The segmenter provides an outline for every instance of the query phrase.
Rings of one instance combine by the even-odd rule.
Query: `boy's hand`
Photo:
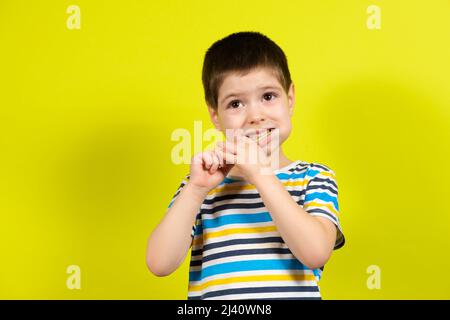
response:
[[[235,164],[248,182],[253,183],[255,177],[261,174],[264,169],[270,169],[270,160],[266,150],[260,146],[258,142],[242,134],[238,134],[231,137],[232,142],[226,140],[223,142],[218,142],[213,150],[203,152],[196,155],[192,158],[190,173],[190,184],[206,195],[211,190],[220,184]]]
[[[216,152],[224,158],[233,163],[239,170],[243,174],[245,179],[251,183],[254,179],[256,177],[262,173],[264,169],[270,169],[270,160],[266,150],[259,145],[258,142],[244,135],[240,135],[233,137],[233,142],[227,141],[217,143]]]
[[[196,188],[206,196],[206,194],[221,182],[222,182],[233,166],[235,161],[232,154],[227,154],[226,157],[231,160],[226,163],[224,158],[225,154],[224,152],[216,148],[215,150],[207,151],[196,154],[192,159],[191,163],[189,184]]]

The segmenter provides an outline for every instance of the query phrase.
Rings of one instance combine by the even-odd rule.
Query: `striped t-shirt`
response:
[[[241,179],[229,175],[215,188],[209,192],[201,206],[192,230],[192,246],[189,277],[188,299],[321,299],[319,283],[324,267],[312,270],[302,264],[291,252],[281,237],[255,186]],[[334,249],[342,247],[345,242],[338,216],[338,189],[334,172],[326,166],[298,160],[274,172],[295,201],[313,216],[325,217],[337,226],[337,237]],[[186,175],[168,207],[170,207],[190,177]]]

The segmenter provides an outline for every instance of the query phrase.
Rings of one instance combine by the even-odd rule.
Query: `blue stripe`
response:
[[[321,270],[319,269],[314,269],[312,270],[315,277],[320,281],[321,275]]]
[[[263,213],[249,214],[235,214],[222,216],[212,219],[205,219],[202,221],[204,229],[216,228],[222,226],[230,224],[241,224],[250,223],[269,222],[273,220],[268,212],[261,212]]]
[[[225,177],[223,181],[221,182],[225,184],[234,182],[239,181],[240,181],[240,180],[228,178],[229,177]]]
[[[315,192],[307,194],[306,194],[304,202],[304,205],[307,205],[307,202],[314,201],[315,199],[319,199],[326,202],[332,202],[336,210],[339,211],[338,201],[337,201],[336,197],[332,196],[328,195],[330,194],[319,192]]]
[[[314,177],[320,173],[322,171],[314,170],[311,169],[307,171],[307,175],[311,177]]]
[[[298,179],[304,179],[305,177],[306,172],[302,173],[279,173],[275,175],[281,180]]]
[[[321,172],[317,170],[310,170],[300,173],[277,173],[276,175],[280,180],[299,179],[304,179],[306,175],[313,177],[314,177]],[[241,180],[233,179],[231,178],[225,177],[221,184],[226,184],[235,182],[239,181],[243,181]]]
[[[193,271],[189,273],[189,281],[198,281],[207,277],[219,274],[224,274],[226,273],[237,272],[259,270],[310,270],[296,259],[284,260],[279,260],[256,260],[240,261],[224,263],[210,266],[205,268],[201,271]]]

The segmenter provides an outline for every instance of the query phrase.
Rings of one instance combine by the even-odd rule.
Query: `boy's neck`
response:
[[[274,168],[274,170],[282,168],[292,163],[294,161],[292,161],[286,157],[282,149],[280,147],[279,154],[279,162],[277,168]],[[243,177],[243,175],[240,171],[235,165],[229,172],[228,174],[229,176],[238,177]]]

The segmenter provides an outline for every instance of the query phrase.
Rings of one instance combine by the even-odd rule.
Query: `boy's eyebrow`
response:
[[[257,89],[262,90],[273,89],[277,90],[281,90],[281,87],[271,85],[267,85],[267,86],[258,87]],[[235,93],[231,93],[224,97],[221,101],[222,102],[223,102],[230,97],[237,96],[241,95],[242,94],[246,92],[237,92]]]

